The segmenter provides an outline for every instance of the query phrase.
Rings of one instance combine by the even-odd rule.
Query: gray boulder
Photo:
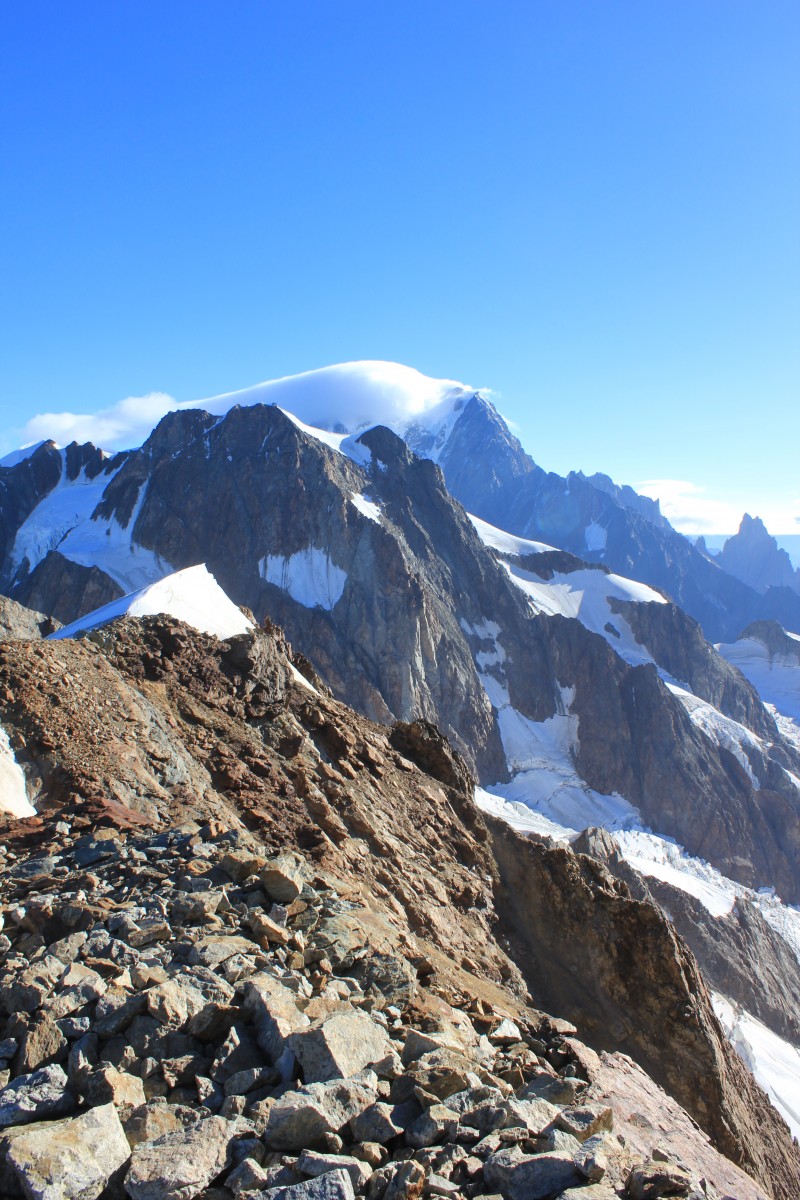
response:
[[[354,1200],[355,1195],[350,1176],[345,1170],[337,1169],[301,1183],[286,1187],[276,1187],[260,1193],[259,1200]]]
[[[505,1200],[541,1200],[584,1182],[584,1177],[577,1169],[571,1156],[553,1152],[530,1156],[522,1154],[517,1148],[501,1151],[488,1159],[484,1167],[484,1179],[487,1186],[501,1192]]]
[[[65,1115],[74,1108],[74,1095],[69,1091],[67,1075],[60,1066],[55,1064],[44,1067],[29,1074],[20,1076],[0,1091],[0,1128],[28,1123]]]

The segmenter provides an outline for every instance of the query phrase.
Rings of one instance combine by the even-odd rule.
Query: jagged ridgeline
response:
[[[800,895],[800,741],[792,707],[796,639],[771,617],[795,629],[792,589],[753,590],[712,563],[669,527],[654,504],[602,477],[548,477],[529,459],[490,404],[467,388],[428,380],[424,412],[383,404],[390,427],[364,428],[371,395],[350,371],[338,432],[320,429],[319,399],[291,380],[166,416],[140,449],[108,457],[93,447],[43,445],[0,470],[0,630],[0,762],[6,823],[5,899],[6,1125],[0,1152],[10,1194],[49,1195],[34,1181],[96,1141],[117,1145],[115,1161],[85,1155],[90,1178],[52,1195],[196,1196],[365,1194],[372,1200],[428,1195],[529,1196],[800,1195],[798,1161],[788,1131],[724,1036],[718,1016],[785,1116],[798,1126],[800,1014]],[[718,653],[675,599],[729,641]]]
[[[8,1196],[292,1197],[534,1196],[788,1196],[800,1189],[800,1166],[785,1127],[723,1036],[694,960],[659,909],[639,900],[592,858],[531,840],[477,811],[470,772],[429,723],[376,725],[335,700],[278,631],[252,629],[220,641],[169,617],[126,617],[77,639],[4,642],[0,648],[3,723],[40,812],[4,829],[2,976],[4,1086],[0,1094],[0,1186]]]

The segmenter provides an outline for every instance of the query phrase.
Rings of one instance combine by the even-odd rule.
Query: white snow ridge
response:
[[[122,616],[139,617],[149,615],[167,614],[181,620],[202,632],[225,639],[247,632],[253,624],[221,589],[203,563],[171,574],[155,583],[112,602],[90,613],[50,635],[50,640],[69,638],[102,626]]]

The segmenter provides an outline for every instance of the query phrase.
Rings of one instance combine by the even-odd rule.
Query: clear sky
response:
[[[708,528],[730,531],[744,508],[762,515],[774,533],[800,530],[800,8],[796,0],[393,0],[115,0],[8,0],[0,7],[2,268],[0,272],[0,450],[21,444],[29,418],[48,411],[94,412],[128,397],[163,391],[183,402],[335,362],[364,358],[398,360],[429,374],[492,388],[534,459],[549,470],[603,470],[622,482],[644,483]]]

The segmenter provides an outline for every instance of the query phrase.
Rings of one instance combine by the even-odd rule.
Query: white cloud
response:
[[[166,393],[154,392],[140,397],[128,397],[94,414],[77,414],[69,412],[38,414],[26,423],[22,431],[23,444],[27,445],[46,439],[52,439],[64,445],[74,440],[80,443],[90,441],[106,449],[112,450],[138,446],[145,440],[156,423],[168,412],[177,407],[177,401]]]
[[[708,495],[705,488],[690,481],[669,479],[657,479],[640,482],[634,486],[641,494],[660,500],[662,512],[676,529],[687,535],[732,534],[738,529],[742,516],[746,511],[752,516],[759,516],[772,534],[800,533],[800,498],[781,504],[760,502],[757,496],[743,495],[733,500],[721,500]]]

